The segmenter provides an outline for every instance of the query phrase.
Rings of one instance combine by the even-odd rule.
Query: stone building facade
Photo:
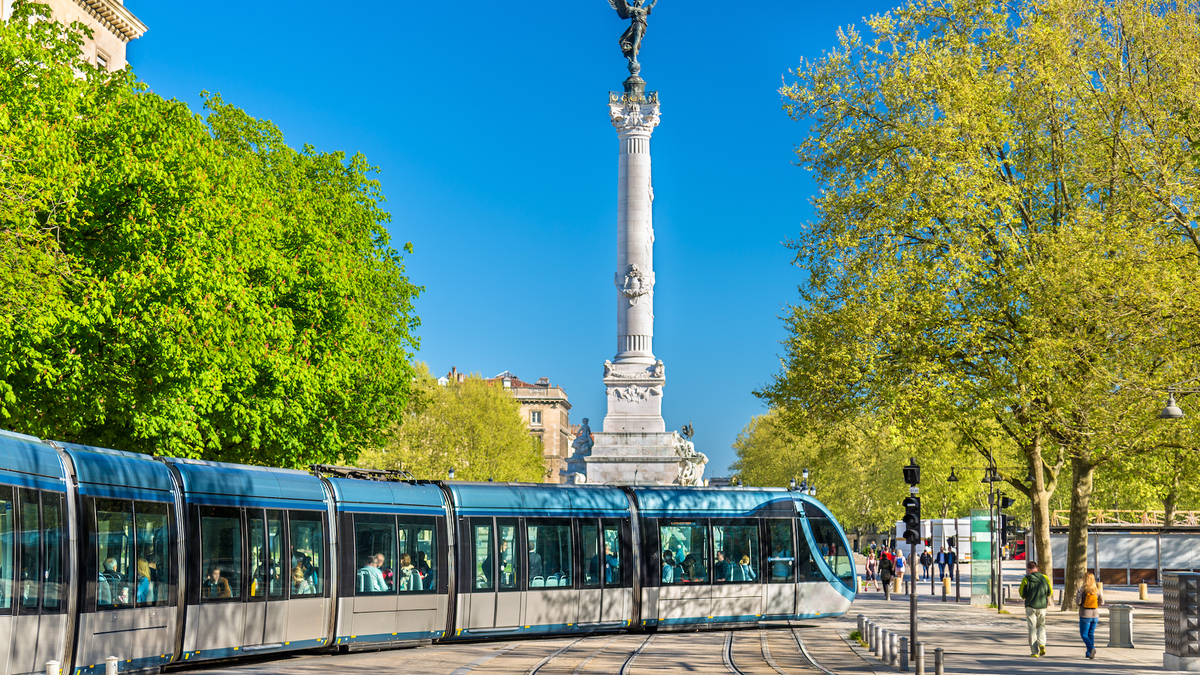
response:
[[[118,0],[40,0],[44,4],[48,5],[55,19],[65,24],[77,21],[91,28],[93,35],[92,39],[84,38],[83,51],[84,58],[92,64],[101,66],[110,71],[121,70],[127,63],[127,44],[145,33],[147,27]],[[0,19],[8,20],[12,12],[12,0],[0,0]]]
[[[524,382],[510,372],[506,371],[486,381],[505,387],[520,403],[520,412],[528,427],[531,434],[542,442],[545,473],[544,483],[560,483],[564,481],[567,459],[571,452],[572,429],[569,420],[570,405],[567,394],[562,387],[552,386],[547,377],[542,377],[535,383]]]

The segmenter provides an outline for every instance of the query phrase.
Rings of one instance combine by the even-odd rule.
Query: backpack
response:
[[[1082,607],[1086,609],[1098,609],[1098,598],[1097,594],[1089,592],[1085,592],[1083,600]]]

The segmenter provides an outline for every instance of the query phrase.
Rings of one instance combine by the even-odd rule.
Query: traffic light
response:
[[[1015,499],[1007,497],[1002,496],[1000,500],[1000,509],[1007,509],[1012,507],[1015,503]]]
[[[956,537],[951,535],[948,539],[947,544],[949,548],[954,549],[956,544]]]
[[[903,471],[904,481],[911,486],[917,486],[920,482],[920,468],[916,463],[914,458],[910,458],[910,465],[904,466]]]
[[[905,509],[905,514],[903,518],[905,529],[903,536],[906,542],[911,545],[916,544],[921,538],[920,534],[921,524],[921,511],[920,498],[915,496],[909,496],[904,499],[902,503]]]
[[[927,538],[925,539],[924,539],[923,543],[926,548],[932,548],[931,538]]]

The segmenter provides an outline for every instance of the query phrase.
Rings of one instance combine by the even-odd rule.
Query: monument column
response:
[[[696,451],[694,444],[678,432],[667,432],[661,412],[665,373],[664,363],[653,354],[655,276],[653,262],[654,235],[652,218],[653,192],[651,173],[650,138],[661,117],[657,92],[646,92],[637,57],[647,26],[646,20],[658,0],[609,0],[621,19],[632,21],[620,39],[622,54],[628,59],[630,76],[624,81],[624,91],[609,93],[610,121],[616,129],[619,143],[616,271],[614,275],[617,306],[617,347],[615,357],[604,362],[604,380],[607,396],[607,410],[602,431],[593,433],[585,420],[575,440],[567,471],[572,482],[648,485],[701,485],[706,456]]]
[[[652,365],[655,361],[653,354],[653,290],[655,279],[653,268],[653,247],[652,200],[650,137],[660,118],[657,92],[644,93],[640,77],[638,82],[626,84],[632,91],[610,93],[610,117],[617,130],[619,142],[617,235],[617,270],[613,278],[617,288],[617,353],[614,360],[616,364]]]
[[[618,169],[617,251],[614,281],[616,288],[617,350],[614,359],[605,363],[604,381],[607,387],[608,409],[603,428],[605,432],[665,432],[665,423],[660,412],[665,375],[664,365],[653,354],[653,305],[654,291],[652,205],[650,138],[661,117],[657,93],[644,91],[645,83],[635,74],[625,81],[625,92],[611,92],[609,96],[610,119],[617,132],[619,144]]]

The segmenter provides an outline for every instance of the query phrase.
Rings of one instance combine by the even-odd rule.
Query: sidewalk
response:
[[[918,601],[918,638],[925,646],[927,673],[933,673],[933,649],[940,647],[945,650],[945,673],[950,674],[997,674],[1020,673],[1040,674],[1099,673],[1129,674],[1151,672],[1162,673],[1164,645],[1161,613],[1134,611],[1134,649],[1107,649],[1108,631],[1107,611],[1102,611],[1096,638],[1098,653],[1094,660],[1084,659],[1084,647],[1078,633],[1078,615],[1051,610],[1047,618],[1048,655],[1040,658],[1030,658],[1023,607],[1010,605],[1007,615],[988,609],[951,601],[946,603],[923,596]],[[887,603],[880,593],[860,593],[849,613],[839,619],[844,637],[857,628],[857,615],[861,614],[902,635],[908,635],[909,617],[908,596],[895,596]]]

